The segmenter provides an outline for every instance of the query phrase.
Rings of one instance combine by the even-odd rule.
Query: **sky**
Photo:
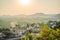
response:
[[[29,15],[37,13],[42,13],[49,14],[53,14],[60,13],[60,0],[30,0],[29,4],[30,3],[31,4],[21,6],[23,5],[21,3],[20,5],[20,0],[0,0],[0,15],[21,15],[19,14]]]

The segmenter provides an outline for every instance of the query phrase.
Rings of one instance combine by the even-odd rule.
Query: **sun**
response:
[[[24,6],[29,5],[31,1],[32,0],[19,0],[19,3]]]

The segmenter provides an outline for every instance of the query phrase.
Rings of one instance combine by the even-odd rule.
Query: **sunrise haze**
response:
[[[53,14],[60,13],[60,0],[31,0],[27,1],[15,0],[0,0],[0,15],[20,15],[18,14],[30,15],[36,13],[40,13],[40,12],[48,14],[52,13],[50,14]],[[22,3],[21,4],[21,2],[22,2]]]

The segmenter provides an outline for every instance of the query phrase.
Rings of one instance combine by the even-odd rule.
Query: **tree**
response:
[[[49,25],[45,25],[41,30],[40,34],[40,38],[42,38],[44,40],[60,40],[60,30],[59,29],[55,30],[50,28],[50,27],[47,26]]]

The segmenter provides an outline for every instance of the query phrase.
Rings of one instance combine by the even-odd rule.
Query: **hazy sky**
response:
[[[38,13],[42,12],[43,13],[60,13],[60,0],[31,0],[30,4],[25,6],[22,6],[19,1],[20,0],[0,0],[0,15],[6,14],[7,15],[17,15],[22,14],[26,14],[30,15],[28,14]]]

